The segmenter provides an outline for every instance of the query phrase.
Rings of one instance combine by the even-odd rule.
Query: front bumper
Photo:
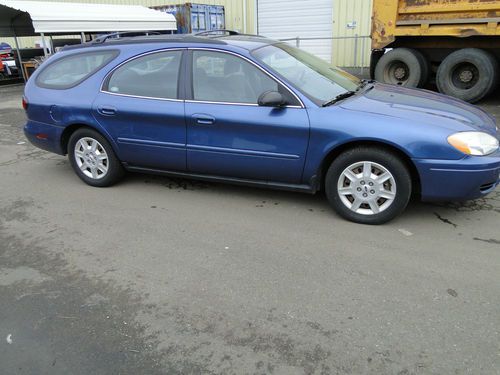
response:
[[[461,201],[475,199],[482,197],[492,192],[500,183],[500,149],[492,155],[482,157],[468,156],[460,160],[440,160],[418,159],[413,160],[416,166],[420,176],[421,188],[421,197],[423,201]]]

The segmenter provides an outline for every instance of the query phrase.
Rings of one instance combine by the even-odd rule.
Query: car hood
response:
[[[403,124],[409,121],[413,124],[424,123],[446,128],[452,131],[469,131],[474,130],[486,132],[495,136],[497,135],[495,120],[483,110],[466,102],[440,94],[425,90],[411,89],[397,86],[375,83],[356,95],[340,103],[339,106],[345,109],[354,111],[380,115],[403,120]]]

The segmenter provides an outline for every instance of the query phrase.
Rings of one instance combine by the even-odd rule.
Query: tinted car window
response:
[[[283,91],[279,84],[259,69],[243,59],[231,54],[218,52],[206,51],[193,51],[193,96],[195,100],[216,102],[245,103],[257,104],[259,95],[267,91]],[[294,97],[289,100],[295,103]],[[291,96],[287,91],[287,95]]]
[[[73,87],[83,81],[105,65],[118,55],[118,51],[111,51],[102,51],[85,53],[81,53],[62,58],[52,63],[45,67],[42,66],[42,70],[38,76],[36,82],[39,86],[49,88],[61,89]]]
[[[178,97],[177,93],[179,73],[182,51],[168,51],[151,54],[137,58],[125,63],[113,72],[104,90],[114,93],[137,96],[156,98],[174,99]]]

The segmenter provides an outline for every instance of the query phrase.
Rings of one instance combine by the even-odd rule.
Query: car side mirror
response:
[[[266,91],[259,96],[258,101],[258,105],[260,106],[273,107],[282,107],[286,105],[287,104],[285,99],[282,94],[276,91]]]

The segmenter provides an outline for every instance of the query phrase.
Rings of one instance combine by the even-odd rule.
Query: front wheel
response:
[[[99,133],[91,129],[86,128],[82,128],[75,131],[71,136],[68,143],[68,157],[73,169],[80,178],[86,183],[92,186],[101,187],[111,186],[122,178],[124,170],[121,164],[108,141]]]
[[[342,216],[351,221],[364,224],[382,224],[393,219],[404,211],[410,199],[412,187],[411,176],[405,164],[394,154],[383,149],[368,147],[359,147],[344,152],[333,161],[327,172],[325,180],[325,187],[327,198],[334,209]]]

